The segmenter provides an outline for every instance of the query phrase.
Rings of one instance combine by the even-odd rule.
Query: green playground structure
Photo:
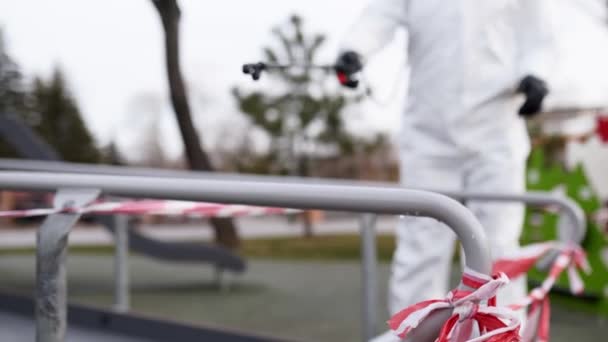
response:
[[[602,204],[594,192],[581,165],[569,171],[566,167],[555,164],[550,166],[542,149],[534,149],[529,160],[527,180],[529,190],[546,191],[562,191],[579,204],[587,216],[587,234],[582,244],[583,248],[587,251],[589,261],[593,270],[591,274],[582,276],[585,282],[585,293],[582,297],[587,300],[565,301],[587,310],[608,315],[608,232],[605,227],[601,227],[595,219],[596,213],[602,208]],[[528,209],[522,240],[523,244],[553,240],[557,238],[558,215],[535,209]],[[538,282],[545,278],[545,273],[535,270],[530,273],[530,282]],[[561,289],[568,289],[567,276],[562,276],[558,284]]]

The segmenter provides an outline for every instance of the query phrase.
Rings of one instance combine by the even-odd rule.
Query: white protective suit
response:
[[[514,94],[522,77],[531,74],[543,79],[549,69],[547,48],[551,43],[551,28],[546,0],[372,0],[343,42],[343,49],[357,52],[366,60],[392,40],[397,29],[404,28],[408,35],[408,61],[410,68],[409,92],[400,135],[401,171],[402,184],[408,187],[483,192],[522,193],[525,189],[525,164],[529,151],[529,140],[524,121],[516,114],[524,99]],[[395,313],[420,300],[444,297],[448,290],[449,272],[455,244],[455,234],[434,220],[422,218],[404,218],[397,229],[398,243],[393,259],[389,298],[390,314]],[[486,230],[494,258],[517,247],[524,216],[523,205],[472,202],[467,205],[476,215]],[[503,304],[525,295],[525,279],[513,283],[500,294],[498,301]]]

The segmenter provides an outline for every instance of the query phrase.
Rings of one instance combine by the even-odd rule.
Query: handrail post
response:
[[[364,342],[371,340],[376,335],[377,309],[378,302],[377,299],[378,295],[377,276],[377,256],[375,224],[377,216],[373,214],[362,214],[360,220],[361,257],[362,275],[362,336]]]
[[[68,212],[53,214],[47,217],[37,232],[36,275],[35,309],[36,321],[36,342],[64,342],[67,325],[67,280],[66,263],[69,232],[81,215],[77,210]],[[99,190],[84,190],[60,189],[56,194],[54,201],[54,208],[78,208],[94,200],[99,194]]]
[[[130,300],[129,289],[130,285],[129,278],[129,250],[128,227],[129,216],[125,215],[115,215],[113,218],[115,227],[114,232],[114,240],[115,244],[114,261],[114,310],[118,312],[128,312],[130,309]]]

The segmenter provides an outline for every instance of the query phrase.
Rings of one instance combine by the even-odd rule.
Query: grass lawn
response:
[[[317,236],[308,238],[298,237],[273,238],[263,239],[247,240],[243,241],[242,253],[247,257],[295,260],[330,260],[335,261],[356,260],[360,260],[360,239],[358,235],[332,235],[330,236]],[[387,262],[391,260],[395,244],[395,236],[381,235],[376,238],[378,253],[378,258],[380,261]]]
[[[249,240],[243,240],[241,252],[246,258],[294,261],[360,261],[360,242],[359,235],[332,235],[316,236],[308,238],[300,237],[291,237],[269,238]],[[597,314],[600,313],[608,317],[608,304],[606,300],[594,301],[586,301],[567,296],[554,294],[553,297],[556,302],[565,307]],[[376,237],[379,262],[390,262],[395,244],[395,236],[385,235],[380,235]],[[107,255],[113,253],[113,246],[73,246],[68,253],[84,255]],[[0,249],[0,255],[30,255],[34,253],[34,248],[20,248],[16,249]]]
[[[246,258],[272,259],[297,260],[355,261],[360,259],[360,240],[358,235],[326,235],[307,238],[301,237],[289,237],[243,240],[241,252]],[[378,257],[380,261],[387,262],[391,260],[392,255],[395,244],[394,236],[382,235],[377,237]],[[99,254],[108,254],[113,253],[113,246],[71,246],[69,253],[90,255]],[[34,248],[13,248],[9,249],[0,249],[0,255],[25,255],[34,253]]]

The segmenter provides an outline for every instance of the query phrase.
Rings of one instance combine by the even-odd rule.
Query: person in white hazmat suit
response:
[[[519,193],[525,191],[525,164],[531,146],[523,117],[538,113],[548,89],[544,81],[550,68],[548,50],[552,41],[547,0],[372,0],[343,40],[343,51],[337,60],[338,75],[354,73],[362,69],[364,63],[391,40],[398,29],[406,29],[408,36],[408,61],[410,68],[409,90],[400,138],[401,182],[407,187],[457,191]],[[450,267],[455,246],[455,234],[434,219],[408,217],[401,220],[397,230],[397,247],[393,257],[389,294],[389,310],[392,315],[421,300],[444,297],[448,291]],[[466,203],[485,228],[494,259],[517,248],[525,212],[521,204]],[[502,305],[525,296],[526,279],[519,279],[508,286],[498,295],[498,304]],[[385,334],[380,340],[399,340],[395,335]]]

